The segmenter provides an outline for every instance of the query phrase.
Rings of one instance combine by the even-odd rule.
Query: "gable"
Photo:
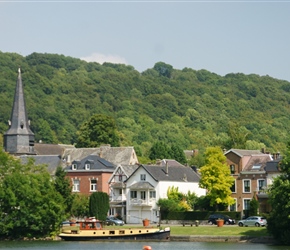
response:
[[[200,179],[199,175],[195,172],[192,168],[184,166],[180,167],[180,166],[167,166],[145,165],[140,165],[139,168],[127,179],[134,178],[132,177],[139,173],[141,169],[146,172],[157,182],[162,181],[186,182],[191,182],[198,183]]]

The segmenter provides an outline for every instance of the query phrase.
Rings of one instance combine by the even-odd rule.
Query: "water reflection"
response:
[[[7,249],[12,250],[16,249],[35,250],[83,250],[87,249],[100,250],[142,250],[144,245],[148,245],[152,247],[152,250],[180,250],[178,249],[187,250],[191,250],[195,249],[202,250],[234,250],[248,250],[252,249],[259,250],[272,250],[276,249],[283,250],[290,250],[290,246],[277,246],[264,244],[246,243],[226,243],[192,242],[74,242],[56,241],[52,242],[48,241],[32,242],[5,242],[0,242],[0,250]]]

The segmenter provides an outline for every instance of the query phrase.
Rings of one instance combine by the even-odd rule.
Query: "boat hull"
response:
[[[111,233],[114,232],[116,233],[107,235],[109,234],[103,232],[104,234],[105,235],[100,234],[100,231],[93,231],[89,233],[89,234],[85,232],[73,233],[62,233],[58,236],[60,237],[64,240],[69,241],[92,241],[101,240],[120,241],[124,241],[129,240],[127,241],[136,240],[148,240],[152,241],[169,240],[170,236],[170,229],[167,228],[167,229],[155,231],[156,232],[142,232],[142,230],[136,231],[136,229],[132,230],[133,231],[126,232],[123,234],[118,234],[118,230],[110,230]]]

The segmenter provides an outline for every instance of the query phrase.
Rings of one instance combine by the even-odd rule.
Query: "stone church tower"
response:
[[[25,101],[24,96],[23,87],[20,68],[18,71],[18,77],[14,96],[14,100],[13,107],[11,115],[11,119],[9,123],[10,128],[4,133],[4,147],[5,151],[11,154],[18,155],[30,154],[35,154],[34,149],[34,134],[31,130],[29,126],[29,122],[27,116]]]

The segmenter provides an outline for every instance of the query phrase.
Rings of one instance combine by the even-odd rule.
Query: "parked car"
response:
[[[213,214],[209,216],[208,221],[209,224],[215,224],[215,225],[217,224],[216,220],[218,219],[222,219],[224,220],[224,224],[228,225],[232,225],[235,224],[235,220],[231,218],[227,215],[219,214]]]
[[[265,226],[267,225],[267,221],[265,217],[257,216],[251,216],[246,219],[242,220],[239,221],[238,224],[240,227],[247,226],[245,227],[250,226],[257,226],[255,227]]]
[[[108,216],[110,217],[107,217],[106,221],[106,225],[114,225],[123,226],[125,224],[124,221],[120,220],[113,216]]]

